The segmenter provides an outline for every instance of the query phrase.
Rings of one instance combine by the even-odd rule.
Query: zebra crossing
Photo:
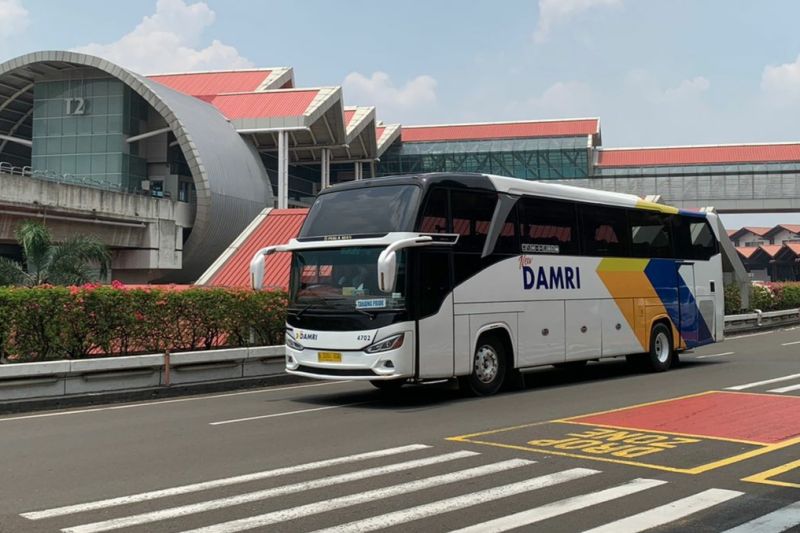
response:
[[[464,526],[463,519],[449,521],[452,533],[503,532],[523,527],[550,530],[545,521],[559,517],[580,516],[593,522],[587,531],[620,533],[644,531],[680,521],[685,531],[687,520],[697,519],[714,524],[716,512],[730,524],[730,514],[750,507],[735,504],[753,497],[741,491],[723,489],[687,490],[662,479],[636,478],[622,481],[600,470],[576,467],[553,471],[553,465],[525,458],[493,459],[472,450],[439,450],[426,444],[412,444],[150,491],[22,513],[21,517],[42,527],[66,533],[96,533],[108,531],[171,531],[217,533],[283,528],[287,530],[338,533],[374,531],[400,525],[415,530],[434,530],[425,524],[449,513],[468,512],[474,523]],[[760,516],[742,516],[729,532],[772,533],[800,527],[800,500],[765,510]],[[647,509],[627,504],[627,498],[660,490],[656,497],[644,499]],[[628,516],[603,519],[604,505],[631,511]],[[328,498],[315,495],[314,490],[334,487]],[[493,512],[474,512],[494,501]]]
[[[796,392],[800,393],[800,374],[791,374],[770,379],[728,387],[724,390],[738,391],[763,392],[778,394],[783,394]]]

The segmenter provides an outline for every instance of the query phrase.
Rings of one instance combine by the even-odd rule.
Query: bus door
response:
[[[678,303],[679,322],[678,326],[681,336],[685,341],[688,348],[696,346],[699,340],[699,320],[697,304],[695,298],[696,290],[694,266],[694,262],[681,261],[676,262],[677,270],[677,281]]]
[[[454,371],[454,344],[453,329],[454,325],[452,279],[452,252],[421,248],[415,254],[417,258],[413,280],[417,291],[415,295],[418,318],[416,360],[415,370],[418,378],[428,378],[451,377]]]

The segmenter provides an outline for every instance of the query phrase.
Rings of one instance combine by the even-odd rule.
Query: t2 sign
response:
[[[84,115],[86,112],[86,103],[84,98],[80,97],[73,98],[65,98],[65,115]]]

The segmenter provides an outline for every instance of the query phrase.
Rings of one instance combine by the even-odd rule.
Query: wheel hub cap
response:
[[[496,378],[499,367],[499,357],[492,347],[488,346],[483,346],[476,352],[475,365],[475,369],[476,377],[483,383],[490,383]]]

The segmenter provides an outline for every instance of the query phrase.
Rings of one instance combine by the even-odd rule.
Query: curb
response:
[[[313,381],[308,378],[286,374],[272,376],[223,380],[172,386],[164,386],[142,389],[131,389],[108,392],[28,399],[10,400],[0,402],[0,414],[8,414],[61,409],[65,408],[94,406],[162,399],[184,396],[194,396],[212,393],[308,382]]]

